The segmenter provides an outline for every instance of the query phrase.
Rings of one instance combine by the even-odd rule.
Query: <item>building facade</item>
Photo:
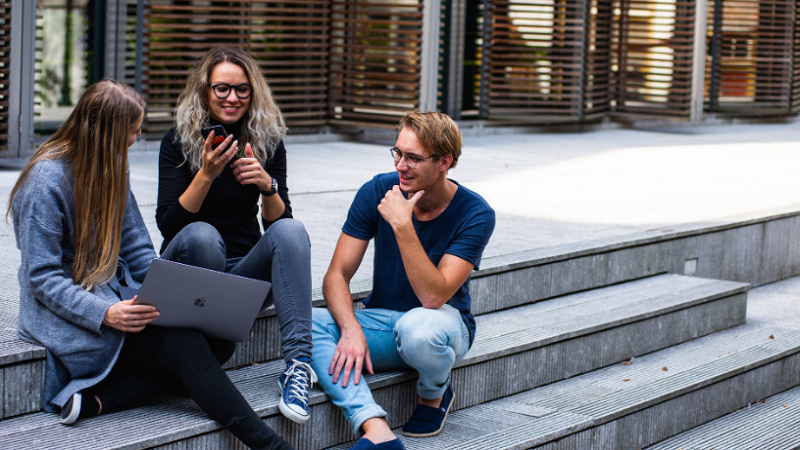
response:
[[[174,106],[190,66],[210,45],[223,44],[241,47],[255,55],[294,134],[393,126],[407,109],[440,110],[462,121],[476,121],[487,126],[648,120],[702,123],[711,118],[794,117],[800,110],[800,0],[285,0],[281,1],[107,0],[0,0],[0,157],[24,157],[62,123],[87,85],[102,78],[116,78],[138,88],[149,104],[143,131],[155,139],[171,126]]]

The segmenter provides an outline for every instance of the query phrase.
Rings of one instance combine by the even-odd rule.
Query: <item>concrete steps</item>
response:
[[[634,359],[630,365],[618,364],[542,387],[451,413],[446,427],[438,437],[419,439],[403,438],[408,449],[449,450],[491,449],[495,450],[528,449],[588,450],[595,449],[633,450],[640,449],[698,426],[764,398],[800,384],[800,331],[755,324],[747,324]],[[713,450],[756,448],[770,449],[797,448],[797,444],[780,447],[773,443],[791,441],[786,436],[798,436],[800,392],[796,389],[770,401],[770,408],[754,408],[743,410],[722,419],[730,433],[724,441],[712,441],[707,427],[701,427],[649,448],[653,450]],[[756,429],[772,430],[759,438],[751,437],[754,447],[747,446],[739,435],[755,435]],[[765,421],[748,415],[763,410]],[[333,450],[348,449],[351,442],[328,449]],[[457,397],[463,391],[456,385]]]
[[[653,277],[566,296],[478,316],[478,334],[472,350],[453,372],[453,380],[459,391],[455,408],[466,408],[564,379],[744,323],[746,308],[747,284],[668,275]],[[70,448],[112,449],[163,448],[238,448],[231,435],[209,419],[188,399],[168,399],[161,403],[79,422],[77,427],[62,427],[54,414],[34,413],[4,420],[0,429],[0,448],[63,448],[66,441]],[[301,428],[282,418],[277,409],[279,394],[275,386],[281,365],[279,360],[229,371],[229,375],[260,415],[299,449],[319,449],[350,440],[353,436],[341,414],[316,388],[311,397],[312,420]],[[415,373],[393,372],[367,377],[378,402],[390,412],[390,425],[399,426],[410,416],[414,395]]]
[[[755,450],[800,450],[800,388],[794,388],[784,392],[748,405],[737,411],[647,448],[649,450],[738,450],[742,449]]]

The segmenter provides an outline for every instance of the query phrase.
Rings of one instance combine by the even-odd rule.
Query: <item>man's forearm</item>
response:
[[[347,330],[360,330],[360,326],[356,319],[354,312],[353,301],[348,282],[341,275],[333,275],[329,273],[325,277],[323,283],[323,295],[326,301],[327,307],[330,313],[341,330],[342,334]]]
[[[412,227],[399,228],[394,230],[404,267],[411,286],[424,308],[437,309],[448,301],[452,294],[448,294],[446,279],[438,269],[430,260],[412,226]]]

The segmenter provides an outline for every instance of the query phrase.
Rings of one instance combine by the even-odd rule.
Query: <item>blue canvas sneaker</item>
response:
[[[286,371],[281,374],[279,378],[279,384],[281,391],[281,399],[279,405],[279,409],[284,416],[299,424],[304,424],[309,418],[309,404],[308,399],[309,391],[318,380],[316,374],[308,363],[294,359],[289,364],[288,362]]]
[[[402,434],[411,437],[428,437],[438,435],[443,427],[447,416],[452,405],[454,397],[454,392],[451,384],[448,384],[444,394],[439,408],[435,408],[425,405],[417,404],[416,408],[410,419],[402,428]]]

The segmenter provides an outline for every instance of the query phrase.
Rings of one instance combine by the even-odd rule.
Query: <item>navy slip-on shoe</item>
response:
[[[426,405],[418,404],[411,418],[402,428],[402,434],[411,437],[428,437],[438,435],[443,427],[447,416],[452,405],[454,397],[454,392],[450,383],[444,394],[439,408],[434,408]]]
[[[405,450],[405,446],[399,438],[391,441],[384,442],[379,444],[375,444],[367,438],[361,438],[350,450]]]

